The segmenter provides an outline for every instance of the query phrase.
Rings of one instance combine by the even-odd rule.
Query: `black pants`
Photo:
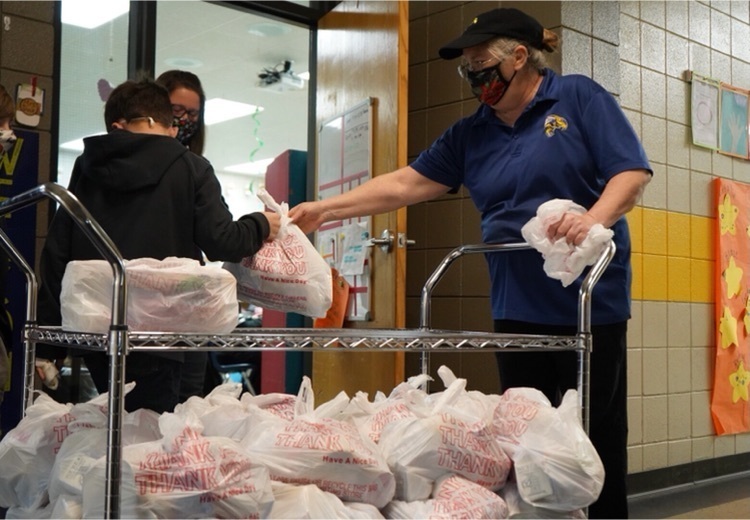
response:
[[[205,393],[206,374],[208,359],[208,352],[198,351],[194,352],[184,352],[185,361],[182,367],[180,385],[180,390],[179,401],[182,402],[193,396],[204,397]]]
[[[602,491],[597,501],[589,507],[589,518],[628,518],[626,478],[627,474],[627,420],[626,347],[627,321],[615,324],[591,327],[593,342],[590,371],[590,438],[602,461],[605,471],[605,479]],[[499,352],[497,358],[502,390],[513,387],[533,387],[543,392],[554,406],[558,406],[562,395],[567,389],[576,388],[577,357],[575,352]],[[495,331],[522,334],[563,335],[575,335],[576,329],[570,327],[542,325],[506,320],[495,320]]]
[[[124,407],[127,412],[131,412],[141,408],[148,408],[158,413],[172,412],[179,401],[179,394],[182,362],[176,360],[141,352],[129,353],[126,359],[126,382],[136,381],[135,388],[125,396]],[[109,391],[109,357],[102,353],[84,354],[84,360],[97,389],[101,393]]]

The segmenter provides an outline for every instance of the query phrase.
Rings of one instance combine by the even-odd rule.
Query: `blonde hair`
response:
[[[525,42],[519,40],[502,37],[497,37],[487,42],[489,52],[498,58],[502,58],[510,55],[515,48],[520,45],[526,47],[528,54],[527,64],[541,73],[547,65],[547,60],[544,51],[551,53],[556,51],[560,42],[559,34],[544,28],[542,45],[542,49],[535,48],[530,46]]]

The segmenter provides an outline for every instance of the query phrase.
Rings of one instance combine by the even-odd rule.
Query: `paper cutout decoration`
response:
[[[32,83],[28,84],[18,84],[16,91],[16,122],[21,125],[29,127],[35,127],[39,125],[40,119],[43,112],[45,90],[36,86],[36,78],[32,78]]]
[[[732,255],[729,260],[729,264],[723,274],[723,277],[726,283],[727,297],[732,298],[738,295],[740,291],[743,274],[743,270],[736,265],[734,257]]]
[[[721,235],[728,233],[734,235],[736,231],[735,224],[739,211],[738,207],[733,204],[730,196],[726,194],[723,200],[719,205],[718,215],[719,217],[720,231]]]
[[[715,297],[716,341],[714,375],[711,402],[711,416],[717,435],[736,434],[750,431],[750,403],[748,398],[750,375],[746,367],[750,367],[750,242],[746,231],[750,225],[750,185],[717,177],[713,182],[715,188],[714,199],[717,206],[716,231],[716,270]],[[744,232],[735,233],[738,228]]]
[[[750,386],[750,372],[744,369],[744,364],[741,360],[737,371],[731,374],[730,375],[730,383],[733,388],[732,402],[736,403],[741,399],[748,403],[749,399],[748,387]]]

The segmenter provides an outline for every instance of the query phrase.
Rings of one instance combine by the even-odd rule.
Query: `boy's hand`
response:
[[[268,219],[270,229],[269,234],[266,239],[266,241],[270,241],[274,240],[277,236],[280,229],[280,215],[275,212],[265,212],[262,214]]]

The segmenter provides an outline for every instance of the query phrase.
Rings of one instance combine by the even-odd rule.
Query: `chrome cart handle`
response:
[[[127,322],[127,293],[126,276],[122,256],[115,244],[76,197],[57,183],[45,183],[0,203],[0,216],[35,203],[47,197],[57,201],[111,266],[114,277],[111,324],[107,353],[110,359],[108,414],[108,426],[105,495],[105,518],[119,518],[120,512],[121,438],[121,425],[123,413],[123,386],[125,370],[125,355],[128,349]],[[34,342],[29,337],[28,331],[36,325],[37,290],[38,286],[34,272],[3,232],[0,237],[2,246],[19,267],[24,271],[27,279],[27,319],[25,327],[23,413],[31,403],[34,368]]]
[[[531,249],[530,244],[524,243],[463,245],[454,249],[444,258],[425,283],[421,294],[420,329],[429,329],[431,320],[431,298],[433,289],[441,279],[449,267],[456,259],[465,254],[478,253],[487,253],[503,251],[513,251]],[[589,334],[591,329],[591,296],[594,286],[598,281],[613,257],[616,249],[614,242],[610,241],[606,246],[585,277],[579,291],[578,318],[578,332]]]
[[[0,216],[10,213],[16,210],[36,203],[46,197],[53,199],[65,210],[102,255],[112,266],[115,279],[113,299],[113,304],[112,326],[126,325],[126,298],[120,296],[126,292],[124,264],[119,250],[106,233],[74,195],[61,186],[55,183],[45,183],[0,203]],[[36,312],[37,284],[35,275],[18,251],[5,236],[2,236],[2,244],[11,257],[25,273],[30,280],[34,290],[29,299],[27,312],[32,322],[36,322]]]

